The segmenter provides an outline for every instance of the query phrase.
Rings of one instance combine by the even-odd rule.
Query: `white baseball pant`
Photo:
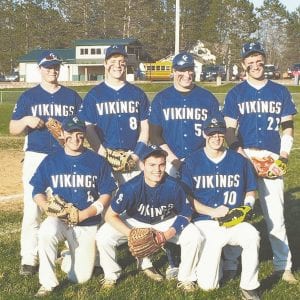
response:
[[[197,228],[193,224],[189,224],[182,232],[168,241],[180,245],[181,249],[181,262],[179,266],[178,281],[196,281],[196,276],[195,269],[197,265],[202,245],[203,245],[203,238]],[[116,258],[116,247],[127,242],[127,237],[118,231],[106,222],[99,230],[96,236],[96,241],[100,256],[100,264],[104,271],[105,278],[111,280],[117,280],[120,276],[121,272],[121,268],[118,264]],[[160,231],[167,231],[173,223],[176,217],[166,220],[154,225],[141,222],[135,219],[125,217],[123,221],[130,227],[137,227],[141,228],[145,227],[149,228],[150,227]],[[142,270],[152,267],[152,263],[148,257],[146,257],[138,262],[139,266]]]
[[[251,224],[244,222],[232,227],[228,228],[220,226],[217,221],[209,220],[204,220],[202,221],[196,221],[195,224],[198,228],[205,239],[204,247],[200,256],[199,263],[197,267],[197,281],[200,288],[204,290],[209,290],[219,288],[219,281],[222,276],[222,269],[220,268],[222,248],[226,245],[239,246],[242,248],[242,269],[240,285],[241,289],[252,290],[259,287],[258,275],[259,255],[259,244],[260,240],[259,233]]]
[[[275,179],[258,178],[258,189],[260,204],[267,227],[269,238],[273,253],[273,263],[275,271],[287,270],[291,270],[292,266],[291,255],[286,231],[284,215],[284,186],[283,177],[279,177]],[[257,157],[261,158],[270,155],[275,159],[277,159],[278,155],[266,150],[245,149],[246,154],[250,157]]]
[[[47,217],[40,227],[38,247],[40,264],[39,267],[39,281],[41,285],[48,289],[56,287],[59,283],[55,274],[55,261],[57,258],[57,249],[59,242],[67,240],[69,248],[70,256],[66,256],[65,259],[69,259],[69,262],[63,262],[64,267],[63,271],[68,272],[68,279],[73,282],[77,283],[81,283],[85,282],[91,278],[94,267],[96,250],[95,237],[98,227],[97,225],[91,226],[69,226],[56,217]]]
[[[38,255],[37,251],[38,243],[38,230],[40,225],[41,219],[41,210],[33,199],[32,196],[33,187],[29,182],[43,159],[45,158],[47,154],[27,151],[25,153],[23,164],[23,172],[22,176],[24,196],[24,200],[23,216],[21,232],[21,264],[32,265],[34,266],[38,264]]]

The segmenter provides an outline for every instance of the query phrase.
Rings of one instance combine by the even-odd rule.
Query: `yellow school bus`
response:
[[[145,70],[144,69],[145,79],[148,80],[154,81],[157,80],[171,80],[172,76],[172,62],[168,61],[157,61],[159,62],[147,63],[143,63]]]

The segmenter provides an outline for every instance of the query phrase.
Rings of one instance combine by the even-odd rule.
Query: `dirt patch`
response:
[[[15,198],[13,197],[9,200],[10,196],[19,195],[23,193],[22,178],[21,180],[22,172],[22,161],[24,154],[24,152],[20,150],[5,149],[0,149],[0,198],[8,199],[0,201],[0,211],[22,211],[23,207],[23,201],[22,196]]]
[[[21,180],[22,173],[22,160],[24,156],[24,152],[19,150],[12,150],[0,150],[0,183],[1,181],[0,190],[0,196],[7,196],[19,194],[23,194],[22,179]]]

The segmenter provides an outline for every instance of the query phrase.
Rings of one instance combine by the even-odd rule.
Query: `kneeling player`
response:
[[[39,269],[39,279],[41,286],[36,296],[40,297],[48,295],[59,284],[55,272],[55,261],[57,257],[57,247],[59,242],[67,239],[71,259],[68,266],[64,264],[70,280],[77,283],[85,282],[91,277],[94,266],[96,249],[95,242],[95,235],[101,220],[101,211],[108,206],[111,199],[111,194],[116,187],[113,177],[111,168],[103,158],[83,146],[85,134],[85,125],[76,116],[63,122],[63,136],[65,144],[64,149],[46,157],[38,168],[31,181],[33,188],[33,196],[39,207],[51,214],[45,191],[51,187],[53,195],[58,195],[66,201],[74,206],[77,220],[73,226],[69,226],[66,221],[58,217],[48,216],[40,227],[38,248],[40,264]]]
[[[96,237],[97,246],[100,253],[100,264],[104,271],[103,288],[113,287],[120,276],[121,269],[116,260],[116,247],[126,242],[133,227],[143,228],[144,227],[150,227],[163,233],[165,240],[174,243],[179,244],[181,248],[181,262],[179,266],[178,279],[178,287],[182,288],[186,291],[193,291],[196,287],[194,283],[196,279],[195,269],[198,262],[201,244],[203,239],[199,231],[194,225],[189,223],[192,213],[192,209],[186,197],[186,194],[178,180],[165,173],[167,152],[156,146],[146,146],[142,152],[140,165],[143,172],[134,178],[120,186],[119,190],[113,199],[111,205],[107,211],[105,219],[106,222],[99,230]],[[156,281],[160,281],[164,278],[153,268],[150,258],[146,257],[142,259],[137,259],[138,267],[142,269],[147,276]]]
[[[216,220],[228,214],[229,210],[235,208],[242,206],[253,206],[255,199],[256,180],[254,173],[250,164],[244,157],[229,149],[225,149],[223,145],[224,141],[224,136],[226,128],[224,120],[220,115],[207,121],[204,125],[204,131],[206,142],[205,147],[198,150],[188,157],[182,167],[181,174],[181,178],[191,196],[194,208],[197,213],[193,220],[195,224],[200,230],[205,239],[204,247],[197,268],[197,280],[201,289],[208,290],[218,288],[220,279],[222,275],[220,266],[222,249],[225,245],[241,246],[242,250],[242,270],[240,286],[242,290],[242,294],[245,299],[259,299],[256,290],[259,286],[258,277],[259,232],[250,224],[245,221],[235,225],[232,221],[228,228],[222,225]],[[247,211],[251,208],[246,207]]]

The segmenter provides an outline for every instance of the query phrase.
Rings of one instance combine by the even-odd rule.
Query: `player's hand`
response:
[[[45,122],[41,119],[39,117],[31,116],[25,116],[27,117],[23,117],[25,118],[23,119],[26,125],[27,126],[33,129],[39,129],[44,127],[45,126]]]
[[[172,164],[176,169],[176,170],[180,170],[179,169],[182,163],[182,161],[178,159],[175,159],[171,162]]]
[[[132,159],[136,162],[138,162],[139,158],[135,153],[132,153],[131,155]]]
[[[211,217],[215,219],[215,218],[219,218],[224,216],[228,213],[229,209],[227,206],[222,205],[220,206],[216,207],[218,208],[213,208],[213,210],[211,216]]]
[[[98,151],[98,154],[106,158],[106,148],[102,145],[100,145],[100,147]]]

